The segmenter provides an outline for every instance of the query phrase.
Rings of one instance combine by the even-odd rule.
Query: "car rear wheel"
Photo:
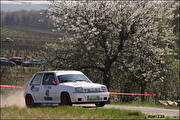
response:
[[[70,97],[68,93],[63,93],[61,96],[61,105],[70,105],[71,106],[72,105]]]
[[[103,107],[105,104],[105,102],[97,102],[99,103],[95,103],[96,107]]]
[[[25,102],[27,107],[35,107],[35,104],[33,99],[31,95],[26,95]]]

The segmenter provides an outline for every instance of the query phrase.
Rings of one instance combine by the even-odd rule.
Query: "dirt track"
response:
[[[179,116],[179,112],[180,112],[179,110],[169,109],[158,108],[150,107],[141,107],[133,106],[119,105],[105,105],[104,109],[105,108],[115,108],[119,109],[132,110],[137,110],[141,111],[141,112],[146,114],[149,115],[158,115],[173,116]]]

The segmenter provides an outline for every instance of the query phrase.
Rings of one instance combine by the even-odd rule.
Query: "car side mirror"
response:
[[[52,81],[52,85],[57,85],[57,82],[56,81]]]

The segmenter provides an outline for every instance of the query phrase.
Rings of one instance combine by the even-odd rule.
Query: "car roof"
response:
[[[84,74],[82,72],[73,70],[59,70],[57,71],[47,71],[37,72],[40,73],[55,73],[56,75],[57,76],[67,74]]]

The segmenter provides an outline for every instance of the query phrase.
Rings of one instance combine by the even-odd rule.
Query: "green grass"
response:
[[[110,104],[121,105],[128,105],[135,106],[139,106],[144,107],[142,106],[151,107],[163,108],[168,109],[179,109],[179,107],[175,106],[167,106],[160,104],[156,104],[152,102],[142,102],[134,101],[132,102],[122,102],[112,103]]]
[[[4,119],[27,119],[29,118],[46,119],[86,119],[126,119],[145,119],[146,116],[140,112],[138,111],[124,110],[114,109],[96,108],[89,108],[65,106],[60,106],[58,107],[50,107],[32,108],[25,108],[11,107],[7,107],[1,108],[1,118]]]

